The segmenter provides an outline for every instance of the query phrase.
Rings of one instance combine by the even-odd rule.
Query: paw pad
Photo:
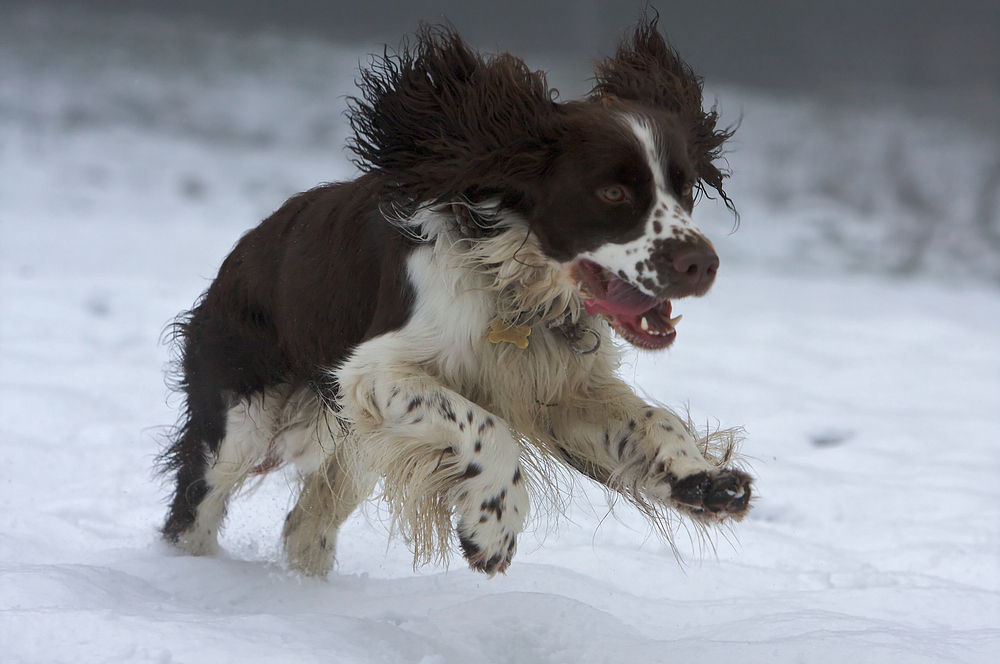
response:
[[[681,507],[700,518],[710,520],[721,520],[727,518],[741,519],[749,509],[749,503],[752,493],[752,480],[748,474],[732,469],[726,469],[712,473],[704,471],[681,478],[671,476],[667,478],[671,488],[671,497]]]

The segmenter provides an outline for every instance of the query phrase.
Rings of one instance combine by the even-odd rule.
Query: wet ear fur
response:
[[[706,186],[715,189],[731,210],[735,208],[723,189],[723,179],[729,176],[713,163],[722,156],[722,144],[735,133],[733,128],[717,130],[718,114],[714,107],[707,112],[702,109],[703,82],[681,58],[657,30],[658,16],[651,19],[644,16],[636,27],[633,34],[620,42],[615,55],[598,61],[595,66],[595,84],[588,97],[593,101],[617,98],[668,111],[677,114],[689,129],[688,142],[690,156],[700,179],[698,187],[704,194]]]
[[[373,58],[372,67],[361,72],[360,97],[351,98],[348,116],[355,135],[348,145],[356,155],[355,164],[363,171],[381,171],[401,202],[409,206],[460,198],[523,191],[543,173],[555,132],[556,106],[543,72],[531,72],[522,60],[507,54],[483,57],[466,45],[450,26],[422,25],[412,46],[405,43],[397,54],[385,50],[382,56]]]

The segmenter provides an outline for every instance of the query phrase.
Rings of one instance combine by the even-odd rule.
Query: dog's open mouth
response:
[[[671,301],[660,300],[641,291],[634,285],[620,278],[594,262],[584,259],[575,264],[575,270],[586,297],[584,303],[588,315],[604,315],[618,334],[631,344],[640,348],[655,350],[666,348],[673,342],[676,336],[675,327],[682,316],[671,318]]]

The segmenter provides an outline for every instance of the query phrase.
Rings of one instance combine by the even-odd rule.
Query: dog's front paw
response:
[[[483,497],[477,502],[466,497],[466,509],[460,509],[461,517],[457,527],[457,533],[464,556],[472,569],[485,573],[492,577],[497,573],[505,573],[516,551],[517,536],[524,527],[528,509],[528,496],[523,484],[517,483],[504,488],[494,495]]]
[[[710,471],[701,471],[680,478],[668,473],[663,480],[670,485],[670,497],[677,507],[689,513],[697,519],[707,521],[721,521],[729,518],[740,520],[747,513],[752,493],[752,477],[736,469],[721,469]]]

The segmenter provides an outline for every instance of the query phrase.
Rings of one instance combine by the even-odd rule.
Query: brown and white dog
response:
[[[702,83],[657,32],[656,21],[643,20],[613,55],[597,63],[594,89],[585,100],[558,104],[543,75],[509,54],[481,57],[448,28],[425,27],[402,53],[378,58],[360,81],[361,97],[351,101],[352,148],[363,176],[298,194],[241,239],[196,307],[178,322],[186,413],[163,462],[177,481],[163,535],[193,555],[214,552],[228,500],[245,479],[291,462],[303,476],[302,492],[283,529],[291,566],[321,576],[332,568],[337,527],[380,485],[400,531],[421,562],[446,553],[454,533],[470,566],[491,575],[507,569],[529,512],[529,487],[546,483],[533,473],[554,459],[618,492],[656,520],[678,511],[703,524],[741,519],[750,506],[751,478],[728,465],[729,453],[714,454],[675,413],[641,400],[616,374],[620,356],[610,332],[641,349],[665,349],[676,337],[671,300],[706,293],[720,264],[711,244],[690,221],[695,195],[711,187],[730,206],[716,161],[730,132],[716,129],[717,114],[702,110]]]

